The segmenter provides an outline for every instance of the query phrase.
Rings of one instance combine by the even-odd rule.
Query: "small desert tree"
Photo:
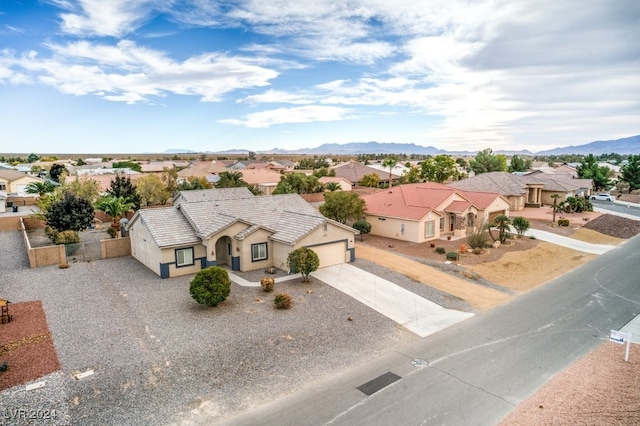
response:
[[[193,280],[190,283],[190,293],[192,297],[196,302],[210,307],[214,307],[225,300],[230,294],[231,283],[227,271],[217,266],[213,266],[204,269],[197,273]]]
[[[287,263],[290,270],[294,272],[302,274],[302,281],[306,282],[308,278],[309,274],[317,270],[320,263],[318,255],[312,250],[305,247],[301,247],[290,252],[287,259]]]
[[[489,234],[494,241],[498,240],[502,243],[506,242],[507,236],[508,225],[512,222],[511,221],[508,216],[504,215],[499,215],[494,218],[493,225],[498,228],[498,234],[500,238],[496,239],[491,231],[491,227],[489,227]]]
[[[90,202],[77,196],[69,191],[63,194],[61,198],[51,202],[44,216],[47,225],[58,231],[64,231],[68,230],[79,231],[86,229],[93,223],[94,213],[94,209]]]
[[[552,223],[555,223],[556,218],[556,214],[558,211],[558,198],[561,196],[558,194],[554,194],[550,196],[553,200],[553,207],[552,205],[553,212]]]
[[[519,216],[513,219],[512,223],[518,234],[520,236],[524,235],[524,234],[530,227],[530,222],[523,217]]]
[[[366,234],[370,233],[371,229],[371,224],[368,222],[364,220],[357,220],[352,226],[352,227],[360,232],[360,237],[362,242],[363,238],[363,235]]]

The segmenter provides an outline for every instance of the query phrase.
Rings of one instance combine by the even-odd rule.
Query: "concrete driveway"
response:
[[[475,315],[473,314],[444,308],[405,289],[391,282],[349,264],[341,264],[320,269],[314,272],[313,276],[359,301],[407,328],[411,331],[422,337],[430,335]]]

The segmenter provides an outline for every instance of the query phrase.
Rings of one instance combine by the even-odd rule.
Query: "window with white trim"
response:
[[[440,231],[444,231],[445,227],[445,221],[444,217],[441,217],[439,220]]]
[[[176,263],[176,267],[190,266],[194,264],[194,254],[193,247],[188,247],[190,248],[176,249],[175,251]]]
[[[251,245],[252,255],[252,261],[258,261],[267,259],[267,244],[266,242],[264,243],[253,244]]]
[[[432,237],[435,235],[435,221],[426,221],[425,224],[425,238]]]

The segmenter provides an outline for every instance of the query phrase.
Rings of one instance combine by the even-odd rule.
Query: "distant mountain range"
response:
[[[463,155],[476,155],[474,151],[449,151],[436,148],[432,146],[422,146],[411,143],[385,143],[373,142],[355,142],[343,144],[329,143],[321,145],[315,148],[304,148],[293,150],[288,150],[275,148],[267,151],[254,151],[258,154],[301,155],[343,155],[376,154],[407,154],[436,155],[440,154]],[[573,154],[584,155],[591,154],[598,155],[610,153],[615,153],[623,155],[640,154],[640,135],[608,141],[596,141],[582,145],[562,147],[533,153],[527,150],[515,151],[500,150],[493,153],[497,154],[531,156],[543,156]],[[235,149],[218,152],[207,152],[211,154],[245,154],[254,150],[244,149]],[[195,154],[195,151],[184,149],[171,149],[163,153],[174,154],[182,153]]]

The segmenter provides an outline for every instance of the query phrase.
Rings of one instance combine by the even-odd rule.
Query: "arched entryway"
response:
[[[215,244],[216,262],[217,265],[225,265],[232,266],[231,254],[232,252],[232,242],[231,238],[227,236],[223,236],[217,240]]]

